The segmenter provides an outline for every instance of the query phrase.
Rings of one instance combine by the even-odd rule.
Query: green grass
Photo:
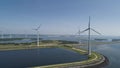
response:
[[[15,50],[28,49],[41,48],[51,48],[52,46],[52,48],[57,46],[55,45],[40,45],[39,47],[36,45],[0,45],[0,51]]]

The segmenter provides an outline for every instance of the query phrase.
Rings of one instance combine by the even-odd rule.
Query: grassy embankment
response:
[[[10,43],[0,44],[0,51],[10,50],[14,50],[25,49],[30,49],[37,48],[41,48],[46,47],[44,48],[49,47],[53,47],[58,46],[62,44],[76,44],[78,43],[74,41],[70,41],[56,40],[44,40],[40,42],[40,46],[38,47],[36,44],[36,42],[30,43],[12,43],[8,44]]]

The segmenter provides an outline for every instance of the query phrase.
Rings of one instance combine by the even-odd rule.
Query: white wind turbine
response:
[[[79,38],[78,40],[79,44],[81,44],[80,35],[81,31],[80,33],[80,27],[77,33]]]
[[[91,30],[100,35],[102,34],[98,32],[90,27],[90,15],[89,18],[88,28],[80,32],[81,33],[85,33],[83,32],[88,31],[88,55],[91,55],[91,47],[90,42],[90,38],[91,32],[90,34]]]
[[[9,37],[10,38],[12,38],[12,34],[10,32]]]
[[[3,40],[4,36],[4,35],[2,31],[0,31],[1,33],[1,37]]]
[[[28,38],[28,35],[26,31],[24,31],[24,38]],[[35,29],[34,28],[34,30],[35,30]]]
[[[39,46],[39,30],[41,26],[42,25],[38,25],[40,26],[35,29],[32,30],[35,30],[37,33],[37,46]]]

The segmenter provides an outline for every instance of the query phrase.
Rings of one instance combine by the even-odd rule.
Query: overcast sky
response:
[[[35,31],[31,29],[37,28],[41,23],[42,25],[40,30],[39,30],[41,34],[74,34],[78,31],[79,27],[82,31],[83,30],[88,27],[88,17],[91,16],[91,27],[98,31],[104,35],[119,35],[120,37],[120,0],[0,0],[0,31],[2,31],[4,33],[35,33]],[[93,34],[95,34],[94,32]]]

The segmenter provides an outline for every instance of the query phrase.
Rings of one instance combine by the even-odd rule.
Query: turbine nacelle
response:
[[[32,30],[38,31],[40,29],[41,25],[41,24],[35,29]]]

